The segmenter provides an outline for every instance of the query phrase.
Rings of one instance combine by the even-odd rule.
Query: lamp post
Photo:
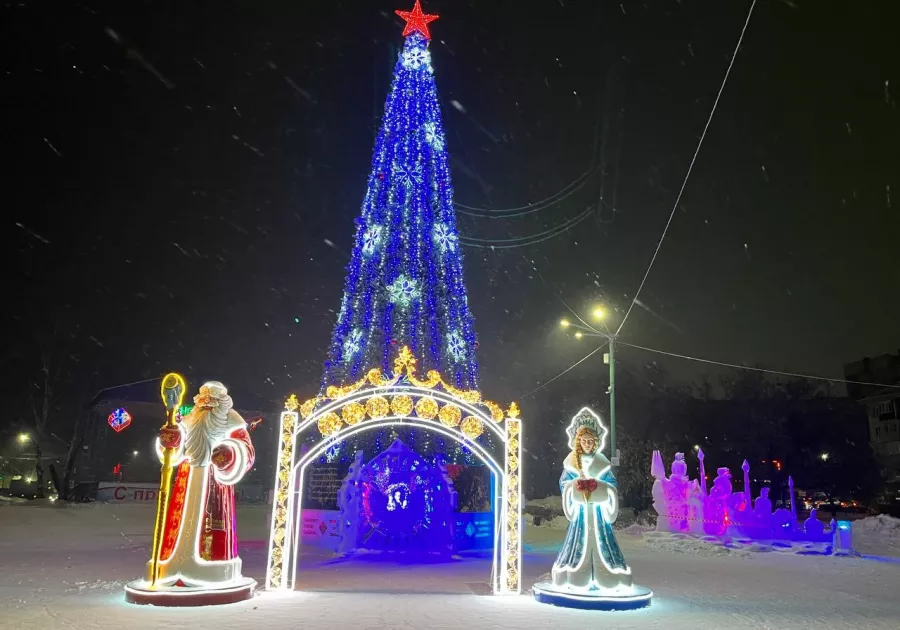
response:
[[[610,450],[610,460],[618,462],[616,446],[615,368],[615,358],[616,334],[610,331],[606,323],[606,309],[597,306],[592,312],[593,318],[602,324],[603,330],[599,330],[577,315],[577,323],[565,318],[560,321],[561,327],[567,330],[571,328],[576,329],[573,335],[577,340],[586,336],[591,337],[601,337],[607,339],[609,346],[609,351],[604,357],[605,362],[609,364],[609,385],[608,392],[609,396]]]
[[[24,445],[30,442],[35,450],[35,470],[38,486],[35,496],[39,499],[44,499],[44,477],[42,463],[43,454],[40,443],[33,438],[29,433],[22,433],[18,435],[18,442]]]

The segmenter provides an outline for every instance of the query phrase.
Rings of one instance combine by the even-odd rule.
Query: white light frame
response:
[[[506,418],[506,427],[502,427],[483,410],[448,393],[420,386],[395,385],[375,387],[356,392],[323,405],[301,423],[295,410],[281,413],[278,451],[265,585],[269,591],[294,590],[300,541],[303,482],[306,467],[313,462],[330,446],[362,431],[397,424],[417,427],[442,434],[469,448],[497,477],[494,494],[495,520],[492,584],[494,594],[521,594],[521,588],[521,436],[521,421],[517,418]],[[440,403],[456,405],[464,414],[475,416],[500,439],[506,449],[503,467],[480,445],[460,431],[459,427],[448,427],[435,418],[430,420],[413,416],[390,415],[376,419],[365,419],[353,426],[344,425],[334,434],[323,438],[298,460],[296,453],[297,438],[311,427],[317,427],[318,420],[325,414],[338,411],[354,402],[360,403],[377,396],[391,398],[406,395],[418,398],[429,397]],[[272,563],[277,548],[280,553],[280,562]],[[283,510],[283,523],[278,517],[279,510]],[[499,524],[501,535],[495,535]],[[286,489],[283,479],[287,476]],[[510,449],[510,440],[515,448]]]

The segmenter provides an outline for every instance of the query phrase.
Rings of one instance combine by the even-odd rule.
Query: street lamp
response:
[[[135,450],[134,450],[132,454],[135,458],[136,457],[139,455],[139,451]]]
[[[824,462],[828,460],[829,458],[829,453],[825,452],[824,452],[820,455],[820,459]]]
[[[593,318],[601,322],[603,330],[599,330],[580,317],[574,314],[579,323],[574,323],[565,318],[560,320],[560,326],[564,329],[577,328],[573,335],[576,339],[581,339],[586,336],[591,337],[601,337],[607,339],[609,346],[609,353],[603,357],[609,366],[609,392],[610,438],[610,450],[611,458],[617,457],[616,444],[615,401],[615,343],[617,338],[615,333],[611,332],[606,323],[607,312],[603,307],[597,306],[592,311]]]
[[[22,433],[18,435],[18,441],[23,444],[27,443],[30,439],[31,439],[29,434],[25,433]]]

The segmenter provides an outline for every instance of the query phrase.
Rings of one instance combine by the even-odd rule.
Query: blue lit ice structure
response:
[[[552,605],[577,609],[607,611],[632,610],[643,608],[649,606],[653,595],[651,590],[642,586],[635,585],[618,589],[575,589],[571,587],[559,587],[550,582],[543,582],[534,585],[533,590],[534,598],[539,602]]]
[[[452,552],[452,508],[454,491],[444,478],[439,467],[411,450],[398,439],[385,451],[366,464],[361,473],[360,546],[369,549],[438,552]]]

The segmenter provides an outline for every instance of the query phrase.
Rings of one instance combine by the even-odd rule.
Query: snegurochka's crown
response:
[[[598,436],[599,444],[597,451],[602,451],[605,444],[606,436],[608,432],[599,415],[587,407],[584,407],[573,417],[569,426],[566,431],[569,440],[568,445],[570,449],[575,449],[575,438],[578,430],[582,427],[588,427]]]

